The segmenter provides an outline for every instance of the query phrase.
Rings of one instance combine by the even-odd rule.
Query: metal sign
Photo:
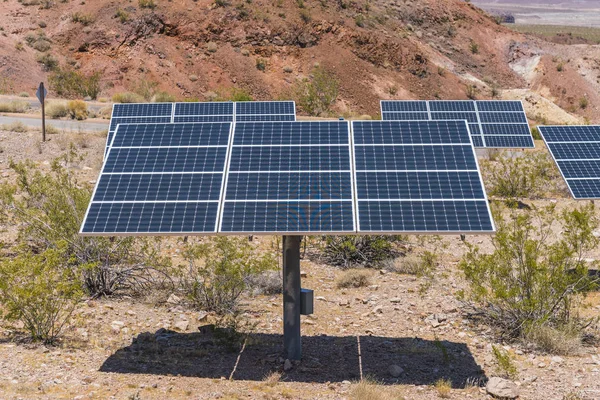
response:
[[[46,98],[48,93],[44,86],[43,81],[39,86],[37,90],[36,95],[40,103],[44,103],[45,99]]]

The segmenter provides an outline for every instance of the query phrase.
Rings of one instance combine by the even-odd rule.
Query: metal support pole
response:
[[[301,288],[300,265],[300,248],[302,236],[283,236],[283,297],[284,349],[288,359],[293,360],[300,360],[302,351],[301,344],[300,313],[301,309],[300,296]]]

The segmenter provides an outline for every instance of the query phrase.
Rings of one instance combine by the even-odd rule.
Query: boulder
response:
[[[497,398],[506,399],[515,399],[519,397],[519,390],[517,386],[514,382],[498,377],[493,377],[487,382],[486,389],[487,393]]]

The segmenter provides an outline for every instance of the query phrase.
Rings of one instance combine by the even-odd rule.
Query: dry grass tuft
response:
[[[443,379],[441,379],[437,380],[434,385],[435,388],[439,397],[442,398],[449,398],[451,393],[452,385],[450,380],[441,378]]]
[[[381,385],[376,381],[368,378],[366,378],[355,384],[351,391],[350,396],[350,400],[404,400],[404,397],[400,395],[392,388]]]
[[[13,113],[25,113],[30,107],[29,102],[25,101],[18,100],[14,100],[9,102],[4,103],[0,103],[0,112]]]
[[[2,130],[19,133],[23,133],[28,131],[28,128],[20,121],[15,121],[14,123],[8,124],[0,125],[0,130]]]
[[[552,354],[567,356],[572,356],[580,353],[582,344],[581,337],[576,328],[572,328],[558,329],[547,326],[534,326],[528,329],[525,339],[532,343],[541,351]]]
[[[281,373],[277,371],[272,371],[274,372],[269,373],[263,378],[263,382],[269,387],[273,387],[279,383],[281,379],[282,375]]]
[[[356,288],[365,287],[370,285],[370,279],[369,274],[365,271],[358,269],[349,269],[343,273],[341,277],[337,280],[337,288]]]

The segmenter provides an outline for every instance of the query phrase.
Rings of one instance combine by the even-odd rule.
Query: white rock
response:
[[[514,399],[519,397],[519,390],[515,383],[511,381],[497,377],[491,377],[486,386],[487,393],[495,397],[506,399]]]
[[[167,303],[172,304],[178,304],[181,300],[181,298],[174,294],[172,294],[168,297],[167,302]]]
[[[185,331],[188,329],[189,325],[189,321],[185,320],[180,320],[176,322],[175,321],[174,326],[175,328],[181,331]]]
[[[551,361],[554,363],[561,363],[565,360],[564,359],[558,356],[555,356],[551,358]]]

